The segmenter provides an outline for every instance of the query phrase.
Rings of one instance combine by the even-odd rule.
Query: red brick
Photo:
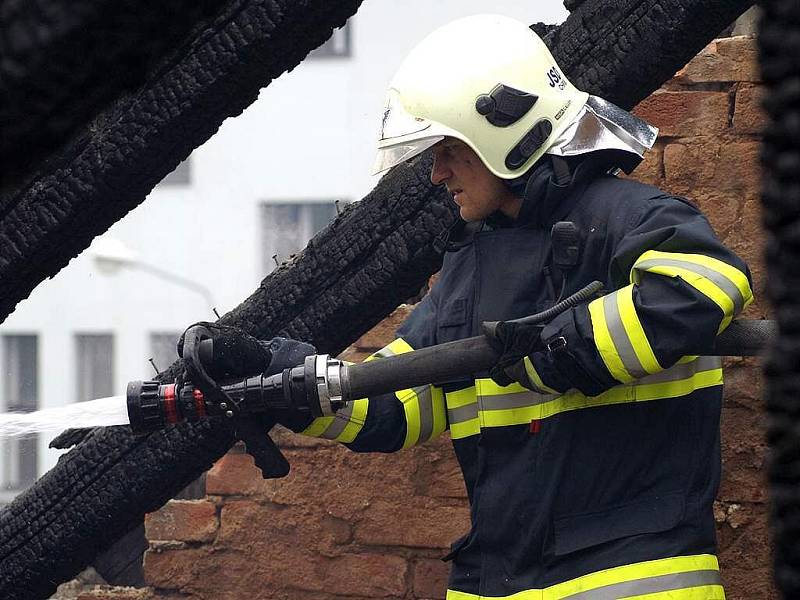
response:
[[[467,532],[470,527],[469,509],[465,506],[451,507],[423,498],[415,497],[391,502],[383,500],[375,502],[365,510],[355,529],[355,540],[365,544],[387,546],[400,546],[424,548],[448,548],[451,542]]]
[[[145,522],[146,537],[150,540],[168,540],[201,542],[213,540],[218,528],[218,521],[216,513],[216,507],[213,503],[203,500],[172,500],[158,511],[146,515]]]
[[[416,597],[430,599],[441,599],[445,598],[450,567],[448,563],[438,560],[422,559],[415,563],[413,569],[413,591]]]
[[[743,36],[719,39],[712,42],[675,75],[673,82],[688,84],[720,82],[759,81],[760,77],[758,69],[756,42],[754,38]]]
[[[753,134],[759,134],[765,125],[767,120],[761,105],[764,93],[763,86],[751,84],[740,84],[735,95],[735,103],[733,119],[733,126],[736,133]]]
[[[700,91],[658,91],[639,103],[633,112],[660,129],[660,137],[683,137],[701,135],[712,135],[725,132],[728,128],[729,97],[727,92]]]

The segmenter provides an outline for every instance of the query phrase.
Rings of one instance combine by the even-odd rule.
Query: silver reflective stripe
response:
[[[626,370],[632,377],[638,379],[649,374],[643,367],[625,330],[616,300],[617,294],[610,294],[603,297],[603,306],[607,327],[610,335],[613,341],[618,355]]]
[[[319,436],[327,439],[335,440],[344,430],[350,421],[354,406],[354,402],[348,402],[345,407],[335,413],[332,422],[324,432]]]
[[[601,587],[562,597],[559,600],[616,600],[633,596],[686,589],[699,586],[721,585],[719,570],[700,570],[642,578]]]
[[[480,411],[501,410],[523,408],[542,404],[558,398],[562,394],[542,394],[531,391],[525,391],[505,394],[479,396],[478,401]]]
[[[433,419],[433,402],[431,386],[419,386],[413,390],[416,394],[419,401],[420,427],[418,443],[424,442],[430,439],[432,435],[434,426]]]
[[[448,409],[448,418],[450,424],[455,424],[465,422],[478,417],[478,408],[477,401],[454,409]]]
[[[388,346],[386,346],[372,355],[372,357],[377,358],[385,358],[390,357],[395,355],[396,353],[391,350]]]
[[[694,272],[711,281],[715,284],[730,298],[734,305],[734,315],[739,314],[743,309],[745,301],[739,288],[729,279],[721,273],[708,267],[687,261],[683,261],[676,259],[648,259],[635,264],[634,269],[647,271],[651,268],[661,266],[670,266],[677,267]]]
[[[707,371],[721,368],[722,362],[721,357],[709,356],[703,356],[687,363],[677,364],[670,368],[658,373],[644,377],[634,384],[637,385],[669,382],[687,379],[699,372]]]

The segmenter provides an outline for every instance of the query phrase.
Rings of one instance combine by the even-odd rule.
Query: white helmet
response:
[[[502,15],[477,15],[457,20],[434,31],[412,50],[394,77],[388,92],[374,172],[381,172],[424,151],[447,136],[459,139],[471,147],[494,174],[503,179],[513,179],[525,173],[582,113],[589,95],[575,88],[562,73],[542,40],[525,24]]]

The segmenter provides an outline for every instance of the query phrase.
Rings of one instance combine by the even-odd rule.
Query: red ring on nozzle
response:
[[[193,389],[193,396],[195,403],[195,410],[198,417],[206,417],[206,409],[204,397],[202,391],[198,389]]]
[[[179,422],[179,418],[175,394],[175,384],[171,384],[164,387],[163,402],[165,421],[170,424],[175,424]]]

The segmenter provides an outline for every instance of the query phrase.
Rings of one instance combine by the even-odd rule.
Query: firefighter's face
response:
[[[459,208],[461,217],[467,222],[481,220],[498,210],[512,217],[516,217],[522,201],[515,197],[501,179],[489,171],[473,150],[466,143],[454,138],[446,138],[433,147],[434,163],[431,173],[431,180],[434,185],[444,184]]]

